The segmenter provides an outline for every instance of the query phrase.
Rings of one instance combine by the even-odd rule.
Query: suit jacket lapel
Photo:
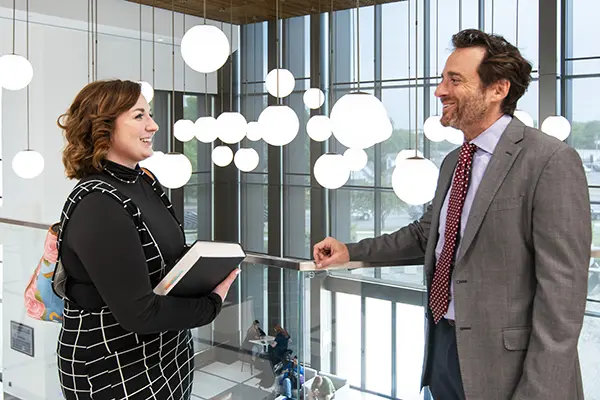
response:
[[[514,117],[512,121],[507,127],[496,147],[484,174],[474,199],[468,218],[467,225],[463,236],[461,240],[459,252],[456,257],[455,265],[457,265],[471,245],[478,231],[490,205],[493,199],[521,150],[521,146],[517,144],[523,139],[525,126]]]
[[[428,242],[428,250],[426,253],[425,266],[426,272],[433,273],[435,261],[435,249],[438,240],[439,220],[441,211],[445,198],[450,187],[454,172],[457,164],[460,148],[449,153],[442,166],[438,180],[438,184],[435,196],[432,203],[432,217]]]

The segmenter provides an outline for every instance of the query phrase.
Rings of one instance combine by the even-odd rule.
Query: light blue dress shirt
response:
[[[461,217],[458,242],[455,255],[458,254],[462,238],[467,224],[468,218],[476,193],[490,160],[495,149],[504,131],[513,118],[507,115],[503,115],[492,125],[469,143],[475,144],[477,147],[472,164],[469,185],[462,212]],[[440,213],[439,226],[439,236],[435,251],[436,255],[436,263],[441,255],[445,238],[445,233],[447,214],[451,190],[451,186],[447,193]],[[454,320],[455,316],[453,294],[454,290],[452,278],[450,279],[451,285],[450,290],[451,298],[445,318]]]

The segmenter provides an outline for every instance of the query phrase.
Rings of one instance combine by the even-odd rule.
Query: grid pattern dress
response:
[[[97,310],[83,310],[66,297],[66,282],[64,268],[59,262],[55,275],[54,288],[65,300],[63,325],[60,333],[57,351],[60,383],[66,399],[93,400],[125,399],[188,400],[191,395],[193,379],[193,343],[190,331],[167,331],[154,334],[141,335],[125,330],[116,320],[109,308],[105,306]],[[165,264],[162,254],[139,209],[130,198],[126,197],[110,184],[101,180],[88,180],[75,187],[63,208],[59,238],[59,251],[65,228],[77,204],[88,194],[99,191],[119,202],[131,215],[135,222],[143,247],[152,285],[156,285],[165,276]],[[155,181],[144,174],[142,178],[151,183],[154,190],[174,216],[170,202],[161,187]]]

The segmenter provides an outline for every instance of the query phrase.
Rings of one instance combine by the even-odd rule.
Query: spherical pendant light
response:
[[[265,82],[268,93],[275,97],[283,98],[291,94],[294,89],[295,85],[295,79],[293,75],[289,70],[285,69],[272,69],[268,74]],[[278,82],[279,79],[279,86]]]
[[[179,188],[183,186],[190,180],[192,173],[192,165],[189,159],[185,155],[178,153],[169,153],[162,156],[160,161],[161,163],[161,174],[157,175],[162,185],[168,188],[173,189]]]
[[[202,143],[210,143],[218,138],[218,126],[217,122],[215,118],[211,116],[201,117],[196,120],[194,128],[195,137]]]
[[[322,142],[330,138],[332,132],[331,127],[331,123],[329,117],[322,115],[315,115],[310,118],[307,123],[306,128],[307,133],[311,139],[318,142]]]
[[[427,159],[411,157],[400,162],[393,171],[392,178],[392,184],[395,194],[403,201],[411,205],[419,205],[424,204],[430,201],[434,198],[439,172],[434,163]]]
[[[350,174],[350,170],[341,154],[326,153],[320,156],[315,163],[314,168],[314,176],[318,183],[322,186],[329,189],[336,189],[341,187],[348,181]]]
[[[462,131],[449,126],[448,127],[444,127],[444,129],[446,136],[446,140],[451,143],[457,145],[462,145],[464,141],[464,135]]]
[[[569,121],[565,118],[561,116],[548,116],[543,122],[541,126],[541,130],[547,134],[556,138],[562,141],[566,139],[569,135],[571,131],[571,125]]]
[[[231,53],[229,41],[225,33],[215,26],[209,25],[197,25],[188,30],[184,35],[181,42],[181,55],[187,65],[192,69],[198,72],[205,73],[210,73],[216,71],[223,66]]]
[[[258,120],[263,132],[262,137],[265,142],[274,146],[282,146],[288,144],[297,136],[299,129],[299,119],[295,112],[289,107],[285,105],[274,105],[268,107],[260,113]]]
[[[185,119],[181,119],[176,121],[174,125],[174,132],[175,138],[182,142],[186,142],[194,138],[195,134],[195,127],[194,123],[190,120]]]
[[[44,168],[44,158],[39,152],[31,150],[23,150],[16,154],[12,161],[12,167],[15,173],[20,177],[24,179],[31,179],[40,175]]]
[[[33,77],[33,68],[29,60],[22,56],[14,54],[7,54],[0,57],[0,85],[6,89],[15,91],[25,88],[31,81]]]
[[[149,104],[152,100],[154,96],[154,91],[152,85],[145,81],[139,81],[141,82],[137,82],[141,85],[141,93],[144,97]]]
[[[229,165],[233,159],[233,153],[230,147],[221,145],[223,146],[218,146],[213,149],[212,154],[212,160],[215,165],[222,167]]]
[[[320,89],[316,88],[311,88],[306,90],[303,96],[304,103],[308,108],[312,109],[316,109],[320,108],[323,104],[325,99],[324,93]]]
[[[395,159],[395,165],[397,165],[402,161],[409,158],[414,157],[415,157],[415,150],[413,149],[405,149],[400,151],[397,155]],[[423,158],[423,155],[421,151],[417,150],[416,155],[421,158]]]
[[[246,133],[246,137],[251,141],[257,141],[261,139],[262,137],[262,133],[261,128],[259,123],[255,121],[252,121],[248,123]]]
[[[152,156],[140,162],[139,163],[140,167],[146,168],[162,183],[162,178],[163,172],[161,168],[162,162],[162,158],[164,155],[164,153],[160,151],[154,151]]]
[[[256,150],[252,148],[240,148],[235,154],[234,163],[238,169],[244,172],[249,172],[253,170],[258,166],[259,160],[259,156]]]
[[[356,148],[365,149],[383,141],[390,137],[393,129],[385,109],[381,101],[374,96],[370,94],[362,92],[354,92],[345,95],[334,104],[330,116],[333,134],[340,143],[349,148]]]
[[[529,127],[534,127],[534,122],[533,117],[526,112],[522,110],[516,110],[514,113],[514,117],[518,118],[522,123]]]
[[[438,115],[434,115],[436,116],[431,116],[427,118],[423,125],[424,133],[427,138],[433,142],[440,142],[446,139],[446,133],[444,127],[441,125],[440,120],[441,117]]]
[[[345,151],[343,156],[345,161],[347,164],[349,169],[354,172],[362,170],[367,164],[368,160],[368,156],[366,152],[362,149],[354,149],[350,148]]]
[[[217,126],[219,138],[224,142],[230,144],[234,144],[240,142],[245,137],[247,128],[247,122],[244,116],[238,112],[224,112],[217,117]]]

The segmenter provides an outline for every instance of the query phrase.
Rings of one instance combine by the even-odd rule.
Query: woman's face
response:
[[[111,140],[111,146],[107,155],[107,159],[128,167],[133,168],[141,161],[153,155],[152,142],[153,136],[158,130],[158,126],[154,121],[150,112],[149,105],[141,94],[136,104],[129,110],[117,117],[113,134]]]

